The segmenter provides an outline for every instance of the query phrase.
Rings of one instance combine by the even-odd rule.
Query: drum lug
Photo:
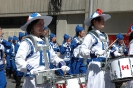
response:
[[[78,83],[81,84],[81,81],[79,75],[78,78]]]
[[[65,75],[64,80],[65,78],[65,84],[68,85],[67,80]]]

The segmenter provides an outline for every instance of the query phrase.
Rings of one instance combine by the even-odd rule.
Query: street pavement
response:
[[[16,83],[14,79],[8,79],[7,77],[7,84],[6,88],[15,88],[15,83]],[[22,81],[23,83],[23,78]],[[21,85],[22,87],[22,82]]]

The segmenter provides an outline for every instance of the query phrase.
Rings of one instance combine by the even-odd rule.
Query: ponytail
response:
[[[132,31],[129,37],[129,43],[133,38],[133,33]]]

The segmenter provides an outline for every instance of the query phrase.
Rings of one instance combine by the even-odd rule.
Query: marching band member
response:
[[[22,40],[25,35],[24,33],[20,32],[19,33],[19,39],[18,44],[20,45],[21,40]]]
[[[15,76],[16,85],[15,88],[20,88],[21,82],[21,78],[23,77],[24,73],[17,70],[16,66],[15,59],[12,59],[14,69],[15,73],[16,78]],[[18,40],[17,36],[13,36],[13,41],[14,47],[15,57],[16,55],[16,54],[18,50],[19,47]]]
[[[111,57],[113,58],[117,57],[113,54],[116,54],[112,52],[118,52],[116,53],[120,55],[117,56],[127,56],[128,54],[128,50],[124,43],[124,36],[120,33],[119,32],[116,36],[117,41],[115,41],[117,42],[113,44],[111,48]],[[123,83],[124,82],[115,82],[115,84],[116,88],[120,88]]]
[[[46,25],[44,28],[43,34],[44,36],[48,36],[49,29]]]
[[[74,56],[72,59],[72,73],[75,74],[79,74],[86,73],[86,67],[84,63],[84,58],[81,56]],[[75,29],[76,33],[75,37],[73,38],[72,42],[71,46],[72,44],[72,48],[73,50],[80,45],[81,45],[81,44],[83,40],[85,35],[85,31],[83,27],[80,27],[78,24]]]
[[[4,71],[5,64],[4,63],[4,57],[3,59],[4,53],[4,47],[0,42],[0,88],[6,88],[7,81],[6,83],[6,77]],[[0,41],[1,43],[1,39]]]
[[[61,46],[60,44],[60,57],[65,61],[67,66],[70,67],[71,67],[71,60],[73,53],[72,55],[72,50],[71,43],[72,39],[71,36],[67,35],[69,34],[64,34],[64,40],[62,44]],[[72,74],[70,70],[69,71],[68,73],[67,71],[67,75],[68,75]]]
[[[4,70],[5,64],[4,51],[5,50],[4,47],[9,48],[11,47],[11,44],[6,41],[7,40],[2,39],[2,34],[1,36],[2,29],[0,26],[0,88],[6,88],[6,83],[7,85],[6,78]]]
[[[133,25],[131,25],[128,31],[129,31],[131,32],[128,32],[129,38],[129,50],[128,55],[131,56],[133,55]],[[126,84],[126,87],[124,88],[133,88],[133,80],[130,80],[132,81],[128,81]],[[132,59],[132,58],[131,57],[131,59]]]
[[[50,35],[50,44],[53,49],[57,55],[57,52],[59,52],[59,47],[56,41],[56,35],[52,33]]]
[[[35,75],[38,74],[38,71],[42,71],[45,70],[47,65],[45,66],[46,57],[50,58],[49,59],[49,62],[51,62],[55,65],[60,65],[61,69],[64,71],[68,71],[70,68],[66,66],[64,61],[55,54],[52,48],[49,48],[48,52],[47,50],[47,56],[44,56],[43,52],[40,50],[37,51],[37,50],[34,43],[36,43],[38,47],[39,46],[46,46],[47,43],[41,39],[41,38],[43,31],[44,26],[46,26],[50,24],[52,20],[52,17],[48,16],[42,16],[38,13],[34,13],[29,16],[27,23],[20,27],[23,31],[27,31],[28,35],[32,36],[33,40],[32,39],[28,37],[23,40],[20,45],[18,51],[16,55],[15,61],[16,61],[17,70],[21,71],[22,72],[27,73],[27,74],[24,78],[23,88],[52,88],[52,84],[48,83],[40,84],[41,85],[36,84],[35,79]]]
[[[12,70],[11,58],[10,54],[11,56],[11,48],[6,48],[5,46],[5,52],[7,64],[6,67],[6,76],[9,78],[11,78]],[[12,37],[9,36],[8,38],[8,42],[11,43],[12,41]]]
[[[96,9],[98,10],[92,14],[90,18],[85,19],[84,23],[85,23],[86,26],[89,26],[88,33],[85,37],[82,44],[81,43],[80,51],[79,51],[81,55],[85,58],[91,59],[91,61],[88,66],[87,71],[87,79],[88,79],[87,81],[86,88],[113,88],[115,87],[113,83],[112,85],[111,82],[109,81],[111,81],[109,77],[110,77],[108,73],[107,75],[107,72],[101,69],[102,67],[101,62],[105,61],[109,56],[109,52],[108,51],[106,52],[105,50],[108,46],[108,36],[104,33],[101,32],[101,31],[104,27],[104,22],[111,18],[112,17],[108,14],[103,14],[101,10],[100,9]]]
[[[120,33],[119,32],[116,36],[116,39],[118,39],[116,43],[112,45],[111,49],[114,53],[114,51],[117,51],[120,55],[121,56],[127,56],[128,54],[128,50],[126,46],[125,45],[124,40],[124,36]],[[112,55],[110,56],[114,57],[113,52]]]

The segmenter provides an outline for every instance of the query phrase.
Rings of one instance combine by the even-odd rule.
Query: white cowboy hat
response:
[[[28,17],[28,20],[24,25],[20,27],[21,30],[26,31],[28,25],[33,21],[37,19],[43,19],[45,23],[44,22],[44,26],[48,26],[51,22],[52,21],[52,17],[50,16],[42,16],[38,13],[37,12],[32,14]]]
[[[102,16],[104,19],[104,21],[106,21],[112,17],[108,14],[102,14],[102,11],[100,9],[96,9],[98,10],[92,14],[91,17],[84,20],[84,24],[87,26],[90,26],[91,24],[91,20],[97,17],[98,17]]]

